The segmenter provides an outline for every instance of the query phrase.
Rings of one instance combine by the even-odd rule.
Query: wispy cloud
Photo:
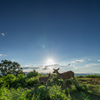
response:
[[[5,36],[5,34],[3,33],[0,34],[3,36]]]
[[[56,66],[61,66],[58,64],[54,64],[50,65],[42,65],[38,66],[32,65],[25,65],[24,64],[23,69],[37,69],[46,70],[52,67],[52,68]]]
[[[88,60],[90,60],[89,58]]]
[[[72,65],[70,64],[69,64],[64,67],[68,67]]]
[[[83,60],[76,60],[74,61],[70,62],[72,63],[80,63],[85,61]]]
[[[0,54],[0,56],[6,56],[8,55]]]
[[[25,65],[24,64],[23,69],[39,69],[41,67],[39,66],[29,65]]]
[[[15,61],[13,58],[11,61]]]
[[[23,69],[39,69],[39,67],[23,67]]]
[[[87,64],[83,66],[76,66],[78,67],[74,66],[74,69],[87,68],[92,67],[93,68],[97,68],[95,67],[100,66],[100,64],[93,63]]]
[[[99,61],[100,63],[100,60],[96,60]]]
[[[1,54],[0,54],[1,57],[3,55]]]

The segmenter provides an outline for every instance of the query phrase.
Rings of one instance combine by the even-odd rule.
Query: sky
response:
[[[52,72],[54,67],[55,69],[60,68],[59,72],[65,72],[71,70],[75,72],[76,73],[100,73],[100,1],[98,0],[0,0],[0,61],[5,59],[17,62],[23,67],[23,71],[28,72],[33,70],[34,69],[38,71],[38,72],[47,73]]]

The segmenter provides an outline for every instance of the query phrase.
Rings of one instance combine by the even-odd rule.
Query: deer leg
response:
[[[40,82],[39,80],[38,85]]]
[[[63,80],[63,89],[66,88],[65,80]]]
[[[65,81],[65,89],[66,87],[66,79]]]
[[[63,79],[63,81],[63,88],[64,90],[64,85],[65,83]]]

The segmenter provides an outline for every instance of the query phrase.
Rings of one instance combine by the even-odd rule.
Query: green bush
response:
[[[16,79],[13,83],[12,87],[18,88],[19,87],[26,87],[27,85],[26,81],[25,83],[26,76],[23,74],[18,74],[17,78]]]
[[[77,77],[82,78],[85,76],[80,75]]]
[[[30,72],[27,74],[28,79],[29,78],[30,78],[38,76],[38,72],[35,71],[37,70],[34,70]]]
[[[38,83],[38,78],[36,77],[34,78],[28,78],[25,80],[27,85],[29,86],[33,86]]]
[[[1,88],[4,83],[3,78],[0,78],[0,86]]]
[[[21,83],[25,82],[26,76],[23,74],[18,74],[17,78],[20,83]]]
[[[11,88],[10,90],[6,87],[1,87],[0,90],[0,100],[32,100],[30,99],[32,96],[32,91],[30,90],[24,90],[23,88],[19,88],[17,89]],[[30,96],[30,94],[31,94],[31,95]]]
[[[78,91],[84,91],[84,87],[81,85],[77,85],[76,87]]]
[[[100,78],[100,75],[95,74],[93,75],[92,75],[89,74],[84,77],[89,78]]]
[[[50,100],[49,93],[49,88],[47,88],[44,86],[40,86],[33,95],[32,100]]]
[[[66,95],[64,90],[63,89],[62,91],[60,86],[54,86],[50,88],[49,92],[50,100],[68,100],[67,96]]]
[[[3,76],[3,80],[5,85],[7,86],[11,86],[16,79],[16,77],[15,76],[11,74],[7,74],[7,76]]]
[[[40,86],[33,95],[32,100],[67,100],[67,98],[64,90],[61,90],[61,87],[57,86],[49,87],[44,86]]]

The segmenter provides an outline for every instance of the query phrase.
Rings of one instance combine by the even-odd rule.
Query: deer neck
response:
[[[49,75],[48,78],[50,77]]]
[[[58,72],[57,73],[57,74],[60,78],[60,73]]]

